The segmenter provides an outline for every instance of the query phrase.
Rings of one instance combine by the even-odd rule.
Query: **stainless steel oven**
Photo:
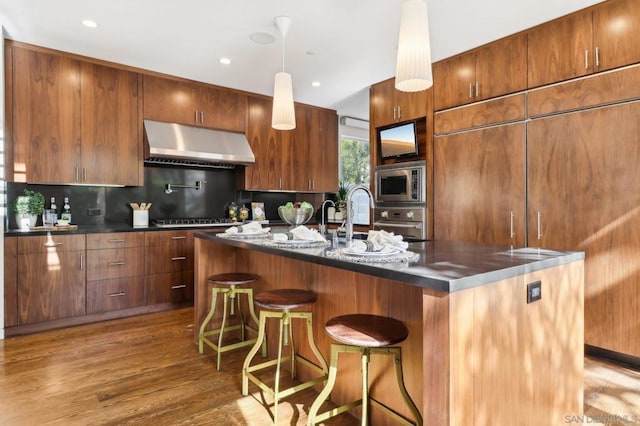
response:
[[[375,172],[375,198],[376,203],[424,203],[426,195],[425,186],[426,165],[424,161],[413,161],[411,162],[397,163],[389,165],[384,165],[376,167]]]
[[[402,235],[405,240],[410,241],[424,241],[426,238],[426,209],[422,206],[408,206],[404,207],[400,206],[388,207],[377,205],[374,209],[374,213],[373,230],[384,230],[388,232],[392,232],[397,235]]]

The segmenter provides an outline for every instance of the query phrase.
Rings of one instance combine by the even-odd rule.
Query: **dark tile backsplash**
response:
[[[7,199],[9,206],[18,194],[19,196],[25,187],[41,192],[45,197],[45,207],[49,207],[50,197],[55,197],[58,208],[62,209],[64,197],[69,197],[72,214],[72,222],[81,225],[114,224],[132,224],[132,216],[130,203],[153,202],[149,215],[150,220],[158,218],[183,218],[206,217],[220,218],[225,216],[225,205],[233,200],[241,206],[245,204],[250,208],[251,201],[264,202],[267,219],[278,220],[277,206],[290,201],[307,200],[319,208],[323,194],[300,194],[292,193],[235,191],[235,171],[228,169],[200,169],[177,167],[153,166],[144,166],[144,187],[112,187],[88,186],[44,185],[15,183],[7,182]],[[179,188],[170,194],[165,193],[166,183],[194,186],[198,180],[206,181],[201,190]],[[13,213],[7,212],[8,229],[15,229],[16,225]],[[99,209],[99,215],[89,215],[91,209],[95,214]]]

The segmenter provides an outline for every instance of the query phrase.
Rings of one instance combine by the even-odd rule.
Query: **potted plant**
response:
[[[342,181],[338,182],[338,192],[336,192],[336,210],[342,212],[346,211],[347,205],[347,193],[348,189],[347,184]]]
[[[37,216],[43,214],[44,210],[45,201],[44,197],[41,193],[24,188],[23,195],[17,196],[12,205],[12,212],[15,214],[16,222],[19,228],[24,229],[28,229],[36,225],[37,220]]]

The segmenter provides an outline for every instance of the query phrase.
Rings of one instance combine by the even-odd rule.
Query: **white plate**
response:
[[[345,248],[342,253],[353,256],[372,257],[377,257],[393,255],[397,254],[402,251],[398,249],[392,249],[381,252],[366,252],[355,250],[351,248]]]
[[[244,238],[244,237],[248,238],[253,237],[262,236],[266,234],[266,232],[261,232],[257,233],[225,233],[227,236],[232,237],[239,237]]]

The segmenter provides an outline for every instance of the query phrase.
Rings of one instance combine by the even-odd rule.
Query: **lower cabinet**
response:
[[[87,313],[91,314],[137,307],[145,305],[144,280],[144,232],[129,232],[127,233],[93,234],[87,234]]]
[[[145,276],[146,304],[161,304],[165,303],[176,304],[182,304],[193,300],[193,276],[194,254],[193,231],[164,231],[160,232],[146,232],[145,237],[146,256],[145,265]]]
[[[19,325],[84,315],[86,311],[84,258],[85,254],[85,235],[46,235],[44,236],[30,236],[18,238],[17,295],[18,321]]]
[[[184,306],[193,302],[193,231],[160,231],[81,234],[58,234],[23,236],[5,236],[4,241],[4,314],[5,334],[9,336],[32,333],[50,329]]]

